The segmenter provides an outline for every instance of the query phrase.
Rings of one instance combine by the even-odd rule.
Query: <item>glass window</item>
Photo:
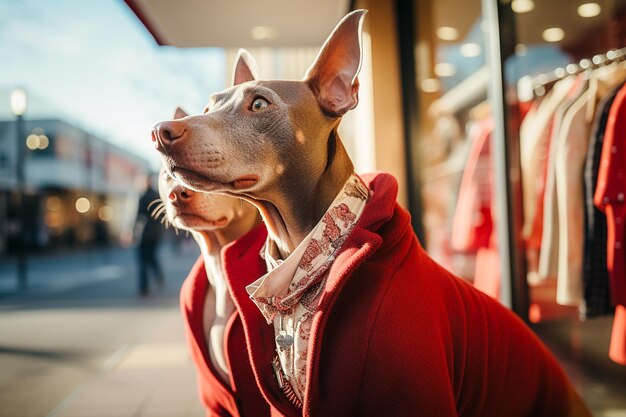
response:
[[[415,162],[420,174],[426,249],[439,262],[467,280],[473,281],[478,253],[484,250],[496,250],[492,236],[495,232],[491,211],[491,183],[489,147],[490,111],[487,95],[490,71],[487,67],[485,33],[480,1],[445,0],[441,1],[415,1],[416,39],[414,49],[420,132],[414,146],[418,148],[419,161]],[[464,175],[468,161],[472,166],[471,173]]]

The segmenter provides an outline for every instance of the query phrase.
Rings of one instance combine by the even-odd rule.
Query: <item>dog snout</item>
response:
[[[156,143],[157,148],[161,146],[167,147],[171,145],[176,141],[181,141],[185,136],[186,131],[187,131],[185,123],[179,120],[173,120],[171,121],[165,121],[156,125],[152,133],[152,141]]]
[[[185,202],[192,199],[195,192],[189,189],[185,188],[181,186],[175,186],[171,191],[168,196],[169,200],[172,202]]]

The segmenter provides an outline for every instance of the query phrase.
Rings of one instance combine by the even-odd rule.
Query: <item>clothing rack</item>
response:
[[[610,50],[603,54],[596,54],[591,59],[587,58],[581,60],[577,63],[571,63],[564,67],[559,67],[551,71],[535,76],[532,80],[532,86],[536,96],[543,96],[547,91],[546,87],[563,78],[607,65],[611,63],[623,61],[626,57],[626,46],[625,48]]]

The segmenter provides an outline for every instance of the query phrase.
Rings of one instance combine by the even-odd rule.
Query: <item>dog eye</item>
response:
[[[268,107],[269,103],[265,99],[261,98],[256,98],[252,103],[251,107],[251,111],[256,112],[264,109]]]

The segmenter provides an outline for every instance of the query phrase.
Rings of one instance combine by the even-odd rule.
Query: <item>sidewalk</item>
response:
[[[189,357],[187,348],[183,341],[168,341],[155,339],[149,343],[123,347],[104,364],[101,374],[78,388],[45,417],[201,417],[205,415],[199,400],[194,369]],[[163,323],[161,337],[179,333],[180,320],[175,316]]]
[[[194,366],[190,359],[184,336],[182,319],[178,305],[178,293],[182,280],[197,257],[197,248],[192,243],[178,252],[167,244],[159,250],[168,282],[165,289],[147,298],[137,297],[135,254],[133,250],[118,248],[33,257],[29,259],[27,291],[17,292],[15,270],[13,262],[0,261],[0,326],[5,335],[0,338],[0,359],[15,364],[0,370],[0,381],[12,384],[12,391],[0,396],[0,416],[76,417],[201,417],[205,415],[199,399]],[[37,378],[35,387],[27,374],[30,368],[44,373],[44,366],[54,366],[55,352],[75,352],[91,356],[81,362],[66,364],[85,373],[74,381],[45,378],[45,373],[30,378]],[[63,394],[47,399],[56,388],[49,384],[58,385],[69,384]],[[50,352],[50,359],[43,354],[29,358],[25,355],[31,352]],[[93,337],[97,333],[105,343]],[[65,330],[62,326],[68,326],[76,330]],[[40,333],[39,339],[30,335]],[[41,340],[50,345],[43,346]]]

